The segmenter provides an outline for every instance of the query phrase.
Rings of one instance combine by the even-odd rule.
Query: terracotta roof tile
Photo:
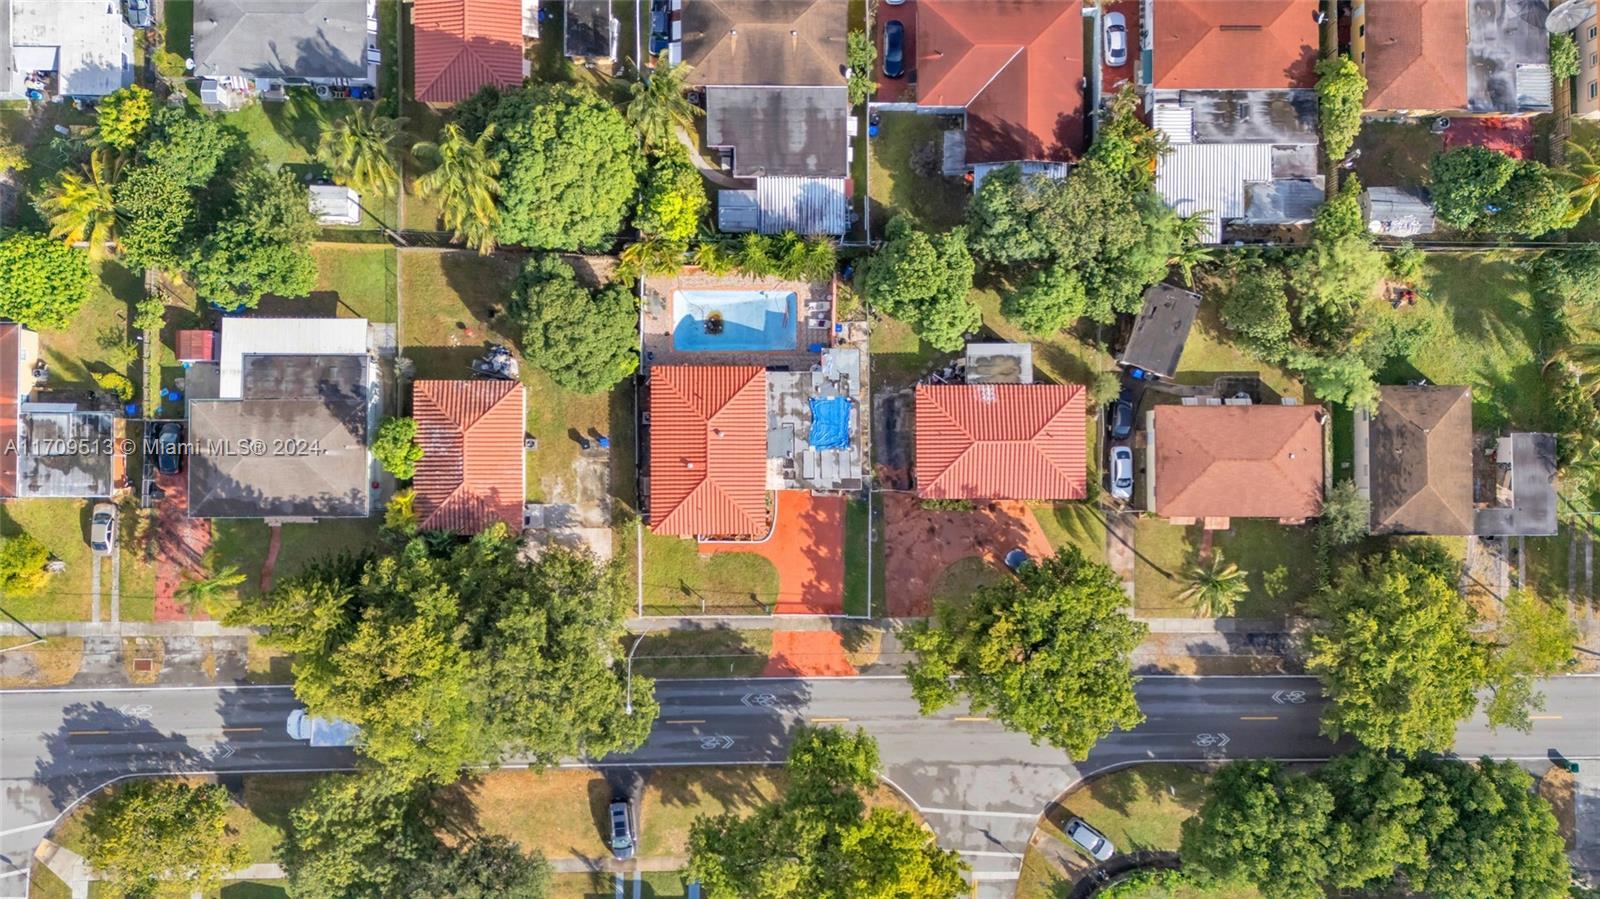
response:
[[[918,385],[915,395],[915,468],[918,496],[931,499],[1083,499],[1086,494],[1086,429],[1084,389],[1077,385]]]
[[[414,478],[415,510],[422,529],[475,534],[496,521],[504,521],[514,532],[521,530],[525,483],[525,390],[518,381],[454,381],[424,380],[413,383],[413,414],[418,426],[418,441],[425,451]]]
[[[1376,110],[1448,110],[1468,107],[1468,27],[1467,4],[1459,0],[1384,0],[1366,3],[1366,73],[1369,84],[1365,108]]]
[[[1318,0],[1155,0],[1153,19],[1153,87],[1160,89],[1272,89],[1309,88],[1315,85],[1314,67],[1320,42],[1319,29],[1314,17],[1319,7]]]
[[[649,376],[650,523],[655,533],[680,536],[749,536],[767,533],[766,476],[766,370],[755,366],[655,366]]]
[[[1309,518],[1320,513],[1323,491],[1323,435],[1320,406],[1201,406],[1157,405],[1154,411],[1155,513],[1168,518],[1242,517],[1249,518]]]
[[[176,332],[176,357],[180,362],[201,361],[216,361],[217,357],[216,331],[201,329],[183,329]]]
[[[992,162],[1028,159],[1069,159],[1082,149],[1084,105],[1081,6],[1056,0],[994,0],[985,4],[961,0],[918,0],[916,58],[918,102],[922,106],[966,107],[968,114],[966,157],[969,162]]]
[[[465,99],[487,84],[510,88],[520,84],[525,74],[520,0],[416,0],[412,11],[415,96],[424,103],[454,103]]]

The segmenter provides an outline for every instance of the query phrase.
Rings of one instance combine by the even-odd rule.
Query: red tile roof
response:
[[[918,0],[916,45],[917,101],[921,106],[964,107],[968,113],[966,157],[970,162],[994,162],[1027,159],[1070,159],[1082,149],[1085,103],[1081,83],[1084,76],[1081,5],[1053,0],[995,0],[981,4],[967,0]]]
[[[1155,513],[1168,518],[1236,517],[1309,518],[1320,513],[1324,480],[1321,406],[1201,406],[1159,405],[1155,407],[1154,450]]]
[[[658,366],[651,369],[649,379],[650,523],[655,533],[680,536],[741,536],[765,534],[768,530],[766,496],[766,371],[757,366]]]
[[[1153,87],[1160,89],[1267,89],[1310,88],[1315,86],[1314,66],[1320,45],[1319,28],[1315,20],[1320,0],[1157,0],[1153,12]]]
[[[918,385],[915,394],[915,470],[918,496],[931,499],[1081,499],[1087,496],[1085,390],[1079,385],[1039,385]]]
[[[413,416],[418,426],[417,440],[425,452],[412,483],[415,491],[414,509],[423,530],[476,533],[501,520],[515,531],[521,531],[525,484],[525,390],[518,381],[450,381],[424,380],[413,383]]]
[[[486,85],[513,87],[520,84],[524,76],[524,62],[521,5],[518,0],[416,0],[413,7],[415,96],[424,103],[454,103],[465,99]]]
[[[1376,110],[1438,110],[1465,109],[1468,103],[1467,4],[1459,0],[1384,0],[1366,5],[1366,73],[1369,84],[1365,108]]]
[[[176,332],[176,356],[179,362],[205,361],[216,361],[216,333],[210,330],[198,329],[184,329]]]
[[[21,360],[21,344],[22,326],[14,323],[0,323],[0,498],[17,496],[18,461],[17,442],[19,431]]]

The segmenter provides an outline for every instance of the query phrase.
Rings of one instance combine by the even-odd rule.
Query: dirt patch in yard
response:
[[[34,643],[31,637],[0,637],[0,649],[33,643],[25,648],[15,648],[0,654],[0,688],[60,686],[69,683],[78,672],[82,664],[83,642],[82,638],[52,637],[41,643]]]
[[[1552,766],[1537,782],[1536,788],[1539,795],[1551,804],[1567,849],[1570,850],[1576,847],[1576,811],[1574,778],[1568,770],[1562,767]]]
[[[977,556],[993,565],[1002,566],[1005,553],[1020,547],[1035,559],[1050,556],[1053,551],[1031,508],[1024,502],[1002,501],[976,504],[971,511],[925,509],[913,494],[884,494],[886,577],[890,617],[924,617],[931,613],[934,590],[946,568],[957,561]]]

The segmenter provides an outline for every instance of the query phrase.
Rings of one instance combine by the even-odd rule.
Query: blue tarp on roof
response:
[[[808,442],[813,449],[841,449],[849,447],[849,420],[852,403],[851,398],[840,396],[836,397],[814,398],[810,400],[812,422]]]

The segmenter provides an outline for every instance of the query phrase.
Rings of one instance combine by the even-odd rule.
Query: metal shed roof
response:
[[[1241,218],[1244,214],[1246,182],[1271,180],[1273,172],[1273,147],[1269,144],[1174,144],[1171,153],[1160,160],[1157,166],[1156,187],[1165,202],[1181,215],[1204,214],[1207,222],[1203,242],[1220,243],[1223,221]]]
[[[848,228],[845,178],[769,177],[757,179],[756,200],[760,210],[760,232],[770,234],[792,231],[804,235],[843,235]]]

